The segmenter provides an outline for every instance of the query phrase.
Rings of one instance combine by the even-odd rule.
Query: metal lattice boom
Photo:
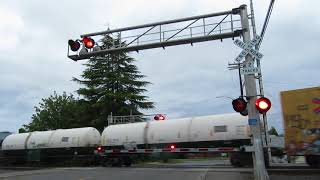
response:
[[[86,34],[81,35],[81,37],[86,37],[95,38],[96,46],[99,48],[87,49],[85,51],[72,53],[68,48],[68,57],[75,61],[89,58],[95,56],[103,55],[118,52],[127,52],[155,48],[164,48],[168,46],[172,46],[186,44],[193,44],[193,43],[237,37],[241,35],[243,30],[241,24],[239,14],[239,8],[235,8],[234,10],[228,11],[203,15],[179,19],[172,20],[129,27]],[[99,42],[105,34],[115,39],[119,38],[119,41],[115,40],[110,47],[103,49]]]

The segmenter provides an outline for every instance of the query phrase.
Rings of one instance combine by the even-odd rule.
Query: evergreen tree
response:
[[[136,114],[134,115],[143,114],[139,111],[142,109],[149,109],[154,107],[154,103],[147,101],[148,97],[141,94],[147,91],[145,88],[150,83],[146,81],[142,81],[141,79],[146,77],[139,72],[137,67],[133,64],[135,60],[124,52],[120,52],[99,56],[93,57],[85,64],[86,68],[81,75],[82,79],[74,78],[72,79],[85,87],[77,89],[77,93],[83,96],[86,101],[90,104],[90,110],[92,119],[90,120],[92,125],[100,130],[102,130],[107,124],[107,116],[112,112],[113,115],[123,115]],[[119,37],[114,39],[107,35],[101,40],[102,44],[102,49],[108,48],[120,43]],[[123,46],[126,44],[121,41],[121,45]]]

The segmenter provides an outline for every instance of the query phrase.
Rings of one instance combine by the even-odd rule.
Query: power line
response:
[[[257,46],[257,49],[260,49],[261,43],[264,37],[264,35],[266,31],[271,15],[273,8],[275,0],[271,0],[267,13],[263,26],[262,30],[260,35],[261,39]]]
[[[276,84],[289,85],[293,85],[293,83],[287,82],[281,82],[267,81],[263,81],[266,83]],[[295,80],[295,85],[299,84],[303,85],[301,84],[308,86],[319,86],[320,84],[319,83],[317,84],[318,83],[312,84],[314,83],[310,84],[304,84],[304,82],[296,82]]]

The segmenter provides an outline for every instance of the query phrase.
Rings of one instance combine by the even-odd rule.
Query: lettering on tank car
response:
[[[68,142],[69,141],[69,137],[62,137],[61,142]]]
[[[227,132],[227,126],[225,125],[221,126],[214,126],[214,129],[215,133],[226,132]]]

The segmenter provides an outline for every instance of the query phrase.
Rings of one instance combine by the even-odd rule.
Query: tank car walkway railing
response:
[[[108,125],[123,124],[131,123],[144,122],[150,121],[154,120],[154,117],[160,114],[150,114],[148,115],[133,115],[121,116],[117,116],[109,115],[107,119],[108,123]],[[166,116],[165,114],[161,114],[161,115]]]

